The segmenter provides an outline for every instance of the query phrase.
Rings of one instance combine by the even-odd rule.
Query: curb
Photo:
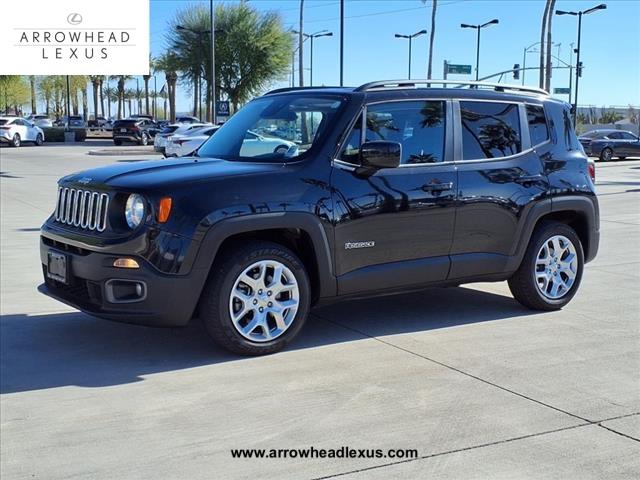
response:
[[[145,147],[143,148],[135,148],[113,149],[91,150],[87,153],[90,155],[99,156],[120,156],[143,155],[162,155],[161,153],[153,150],[153,147]]]

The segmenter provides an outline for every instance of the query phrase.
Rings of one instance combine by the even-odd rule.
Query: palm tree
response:
[[[149,93],[149,81],[151,77],[151,73],[154,69],[154,60],[150,55],[149,60],[149,72],[150,73],[143,75],[144,84],[145,100],[145,112],[148,116],[150,112]]]
[[[546,42],[546,65],[545,86],[545,90],[550,91],[551,78],[552,74],[552,62],[551,58],[552,44],[552,34],[551,30],[552,26],[553,13],[555,6],[556,0],[549,0],[549,10],[547,22]]]
[[[105,116],[104,105],[104,97],[103,88],[104,76],[100,76],[99,86],[100,104],[101,116],[103,117]]]
[[[546,50],[545,45],[546,30],[548,22],[548,18],[550,14],[550,10],[551,0],[546,0],[546,2],[542,21],[540,43],[539,70],[539,87],[544,89],[545,81],[545,77],[544,73],[545,67],[545,58],[544,58]]]
[[[98,76],[92,75],[94,76],[89,76],[90,81],[92,85],[93,100],[94,106],[94,119],[97,120],[99,114],[98,111],[98,105],[99,91],[102,79],[102,76]]]
[[[160,70],[164,71],[167,87],[167,94],[169,102],[169,115],[171,122],[175,122],[176,116],[176,86],[178,78],[177,71],[178,60],[173,52],[167,52],[158,59],[158,66]]]
[[[30,75],[29,78],[30,85],[31,105],[32,114],[36,114],[37,113],[36,102],[35,81],[36,80],[34,75]]]
[[[431,79],[432,77],[433,46],[434,45],[436,22],[437,0],[432,0],[431,21],[430,39],[429,44],[429,49],[427,69],[427,79]],[[427,0],[422,0],[422,3],[425,4]]]
[[[102,92],[106,99],[108,117],[111,118],[111,102],[118,102],[118,96],[117,91],[109,84],[109,80],[107,77],[106,82],[106,86],[103,87]]]
[[[131,88],[124,90],[123,97],[123,104],[125,99],[126,100],[128,105],[128,117],[131,117],[133,113],[132,105],[132,101],[137,100],[138,94],[136,90],[136,89]]]
[[[109,78],[117,81],[118,102],[117,117],[119,119],[121,119],[124,108],[125,99],[124,97],[125,89],[125,85],[126,81],[132,79],[133,77],[129,75],[116,75]]]

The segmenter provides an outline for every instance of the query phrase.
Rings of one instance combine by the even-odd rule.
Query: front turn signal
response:
[[[168,219],[170,215],[172,205],[172,201],[171,197],[165,197],[160,200],[159,205],[157,216],[157,221],[160,223],[165,223]]]

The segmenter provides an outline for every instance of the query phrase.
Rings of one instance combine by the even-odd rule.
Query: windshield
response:
[[[221,127],[198,151],[199,156],[220,158],[230,160],[255,161],[283,161],[298,160],[315,145],[319,143],[325,131],[332,121],[343,103],[342,97],[331,95],[319,95],[297,95],[265,96],[250,102]]]

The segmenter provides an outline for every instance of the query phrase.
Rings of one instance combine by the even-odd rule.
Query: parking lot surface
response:
[[[185,329],[157,329],[112,323],[82,314],[36,292],[42,278],[38,249],[38,228],[54,207],[57,178],[72,172],[110,163],[149,160],[159,156],[88,156],[89,149],[114,149],[107,141],[91,141],[84,144],[0,149],[1,259],[1,477],[5,480],[19,478],[191,478],[331,478],[358,479],[521,478],[640,479],[640,180],[640,161],[597,163],[597,186],[602,210],[600,255],[587,267],[578,296],[562,311],[546,313],[528,311],[513,300],[505,283],[481,284],[338,304],[315,310],[305,329],[289,349],[269,357],[239,358],[214,347],[197,320]],[[418,459],[376,458],[232,459],[231,449],[343,448],[359,449],[417,449]]]

